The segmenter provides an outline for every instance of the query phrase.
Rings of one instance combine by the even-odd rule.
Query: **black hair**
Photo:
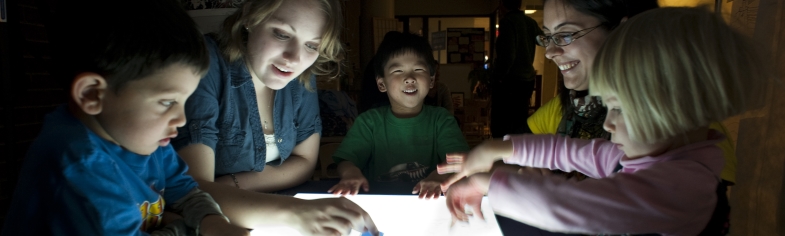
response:
[[[408,33],[403,33],[395,31],[387,32],[381,43],[373,60],[372,61],[375,75],[378,77],[384,77],[384,68],[388,61],[394,57],[403,55],[409,53],[413,53],[423,60],[427,64],[429,72],[431,76],[435,76],[435,64],[436,60],[433,57],[433,52],[432,48],[426,39],[423,37]]]
[[[357,107],[360,114],[370,109],[384,105],[389,105],[389,98],[386,93],[380,92],[377,86],[376,79],[377,77],[375,73],[374,66],[374,62],[370,61],[366,66],[361,78],[361,91],[359,101]]]
[[[629,18],[647,10],[654,9],[659,7],[657,0],[560,0],[565,7],[570,6],[581,13],[597,18],[607,30],[611,31],[621,24],[621,20],[625,17]],[[562,106],[562,114],[566,116],[572,115],[573,111],[572,100],[570,96],[570,90],[564,84],[563,80],[560,75],[559,90],[559,96]],[[552,1],[554,0],[544,0],[544,2]]]
[[[54,9],[56,17],[51,28],[51,40],[55,65],[55,76],[63,81],[63,88],[70,88],[70,84],[74,77],[83,72],[93,72],[105,77],[111,91],[118,92],[127,82],[143,78],[173,64],[179,63],[192,67],[195,74],[202,76],[209,67],[209,55],[202,36],[193,21],[175,0],[138,0],[131,3],[111,0],[81,0],[77,1],[61,1]]]
[[[622,18],[627,17],[631,17],[644,11],[660,7],[659,6],[657,0],[561,0],[565,6],[570,6],[579,12],[597,18],[603,25],[606,29],[611,30],[615,29],[621,22]],[[545,3],[550,0],[544,0]]]
[[[522,5],[522,1],[520,0],[501,0],[501,3],[506,9],[511,10],[518,10],[520,9]]]

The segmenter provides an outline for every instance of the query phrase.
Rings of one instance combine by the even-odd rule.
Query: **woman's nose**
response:
[[[287,62],[287,66],[293,66],[299,64],[300,60],[300,53],[301,55],[300,49],[295,41],[296,40],[292,40],[286,48],[286,49],[283,53],[283,57],[286,62]]]
[[[552,60],[555,56],[562,55],[563,51],[564,50],[560,47],[551,42],[551,44],[546,47],[545,55],[547,59],[548,59]]]

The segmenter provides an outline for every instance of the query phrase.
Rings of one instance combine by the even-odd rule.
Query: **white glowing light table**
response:
[[[485,218],[485,222],[476,217],[470,217],[469,223],[457,223],[451,227],[451,217],[446,205],[446,197],[428,200],[420,199],[415,195],[384,195],[360,194],[346,197],[360,206],[370,214],[378,228],[386,236],[414,236],[418,235],[433,236],[501,236],[502,233],[486,197],[483,199],[481,209]],[[294,196],[303,199],[314,199],[336,197],[331,194],[307,194],[299,193]],[[352,235],[362,235],[358,232],[352,232]]]

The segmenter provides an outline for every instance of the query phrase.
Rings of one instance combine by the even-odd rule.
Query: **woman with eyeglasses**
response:
[[[563,78],[559,84],[560,88],[558,99],[553,99],[546,103],[527,119],[529,130],[535,134],[560,134],[574,138],[589,139],[599,138],[610,139],[610,134],[602,127],[607,111],[599,97],[589,95],[589,74],[596,55],[610,33],[629,18],[644,11],[659,7],[656,0],[544,0],[543,35],[537,37],[538,45],[546,48],[546,58],[557,64]],[[716,145],[722,149],[725,162],[721,175],[723,191],[735,183],[736,161],[735,149],[730,138],[726,139]],[[587,177],[579,172],[562,173],[554,171],[571,179],[582,180]],[[727,136],[727,130],[720,122],[710,124],[711,129],[718,130]],[[727,227],[717,226],[722,228],[727,232]]]
[[[560,88],[558,97],[544,104],[527,119],[528,129],[525,133],[544,134],[558,134],[574,138],[589,139],[597,138],[610,139],[610,133],[603,129],[603,124],[607,111],[599,97],[588,95],[588,76],[594,57],[612,30],[628,18],[640,12],[658,7],[657,0],[544,0],[543,17],[543,34],[536,37],[537,46],[546,47],[546,58],[556,63],[563,77],[559,83]],[[534,235],[582,235],[552,232],[524,224],[508,218],[498,218],[499,225],[515,225],[515,232],[504,232],[505,234]],[[565,173],[558,170],[539,169],[540,173],[563,175],[569,179],[582,180],[588,177],[578,172]],[[521,169],[518,165],[500,165],[496,167],[516,169]],[[628,1],[639,5],[628,5]]]
[[[484,142],[465,154],[448,155],[445,163],[437,167],[440,174],[453,173],[460,181],[450,185],[446,195],[447,206],[456,221],[468,221],[467,206],[481,219],[480,208],[483,195],[487,195],[495,214],[502,215],[543,229],[597,235],[624,235],[654,233],[658,235],[723,235],[727,233],[729,209],[723,186],[720,180],[724,162],[722,150],[714,145],[726,139],[723,134],[709,127],[711,123],[742,113],[749,109],[750,101],[766,80],[773,77],[762,51],[751,40],[725,23],[718,14],[699,8],[666,8],[647,11],[620,25],[602,41],[593,41],[602,45],[588,64],[578,52],[574,58],[558,58],[567,55],[567,49],[552,51],[553,47],[565,48],[578,45],[592,34],[579,32],[603,23],[588,17],[548,18],[549,8],[567,16],[582,16],[574,7],[546,1],[545,39],[554,45],[543,44],[548,48],[548,57],[558,62],[564,73],[589,73],[591,96],[600,96],[608,108],[603,128],[612,134],[612,139],[595,138],[590,140],[554,135],[517,135]],[[555,176],[544,176],[520,171],[496,170],[489,174],[493,163],[501,160],[506,163],[542,168],[580,171],[594,178],[578,182]],[[562,32],[579,38],[558,39]],[[579,70],[581,63],[587,64],[592,70]],[[515,231],[516,235],[543,235]],[[559,30],[567,25],[577,25],[573,29]]]
[[[546,58],[552,60],[558,67],[563,78],[559,84],[560,88],[558,99],[552,99],[535,112],[527,121],[531,133],[538,134],[552,134],[556,133],[574,138],[590,139],[595,138],[610,139],[610,134],[603,129],[602,124],[606,115],[606,109],[598,97],[588,95],[588,77],[595,55],[598,51],[612,30],[631,17],[640,12],[658,7],[657,0],[546,0],[544,4],[543,21],[543,29],[544,35],[537,36],[537,44],[546,48]],[[566,175],[580,180],[586,178],[582,174],[575,172]]]
[[[558,134],[572,138],[591,139],[599,138],[610,139],[610,134],[602,126],[608,112],[599,96],[589,96],[589,82],[588,78],[595,56],[611,32],[628,19],[639,13],[659,7],[656,0],[544,0],[543,19],[543,35],[537,36],[537,44],[546,48],[546,58],[556,63],[562,76],[558,98],[550,100],[527,119],[529,133],[540,134]],[[723,151],[725,162],[721,177],[724,185],[732,185],[735,180],[735,171],[736,161],[735,150],[729,138],[717,144]],[[549,232],[523,225],[515,233],[526,235],[568,235]],[[558,171],[552,171],[574,180],[582,180],[587,177],[579,172],[565,173]],[[728,133],[720,123],[712,123],[709,128]],[[502,217],[499,224],[519,224]],[[551,174],[551,170],[542,170],[542,173]],[[519,169],[519,165],[511,168]]]
[[[563,77],[557,99],[550,100],[529,117],[527,121],[530,132],[536,134],[559,134],[575,138],[588,139],[599,138],[610,139],[610,134],[601,127],[607,111],[599,97],[589,96],[588,88],[589,84],[588,75],[596,54],[611,32],[630,17],[644,11],[659,7],[656,0],[545,0],[543,16],[543,34],[537,37],[538,45],[546,48],[546,58],[556,63]],[[735,183],[736,158],[732,140],[728,138],[716,146],[722,148],[726,163],[721,175],[724,185],[731,186]],[[727,134],[726,128],[720,122],[715,122],[709,127]],[[578,172],[565,173],[568,178],[581,180],[586,176]]]

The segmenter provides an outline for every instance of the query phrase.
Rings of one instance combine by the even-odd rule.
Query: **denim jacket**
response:
[[[188,99],[185,105],[187,121],[185,126],[178,128],[179,135],[171,142],[177,150],[191,144],[202,143],[212,148],[215,154],[215,177],[233,173],[252,171],[261,172],[266,164],[266,145],[260,120],[255,91],[251,76],[242,59],[230,64],[222,55],[215,40],[209,36],[205,36],[207,46],[210,52],[210,64],[209,71],[201,81],[196,90]],[[319,115],[318,98],[316,91],[309,91],[296,79],[275,93],[273,116],[276,142],[281,158],[268,164],[279,165],[288,158],[295,146],[315,133],[321,134],[321,120]],[[316,84],[315,77],[311,77],[311,86]]]

